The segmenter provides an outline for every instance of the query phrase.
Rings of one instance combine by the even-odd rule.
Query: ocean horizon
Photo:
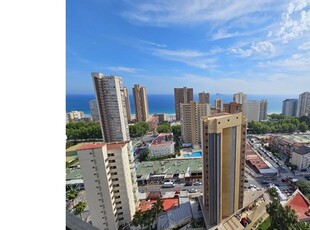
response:
[[[148,94],[147,96],[149,109],[149,113],[152,114],[158,113],[175,114],[174,101],[174,94]],[[90,115],[89,101],[95,99],[95,94],[66,94],[66,112],[77,111],[83,111],[85,115]],[[275,113],[282,113],[282,104],[283,100],[287,99],[294,98],[298,99],[298,95],[254,95],[248,94],[247,97],[248,100],[260,100],[267,99],[268,105],[267,112],[268,114]],[[233,94],[210,94],[210,100],[212,107],[213,105],[214,99],[222,99],[224,103],[228,103],[233,101]],[[131,110],[131,114],[135,114],[134,108],[134,104],[133,95],[129,93],[130,106]],[[194,101],[198,101],[198,95],[194,95]]]

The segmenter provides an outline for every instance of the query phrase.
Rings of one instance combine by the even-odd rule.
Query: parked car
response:
[[[202,185],[202,182],[198,181],[196,182],[194,182],[193,185],[196,186]]]
[[[192,182],[188,181],[187,181],[184,186],[192,186]]]
[[[194,193],[198,192],[198,190],[193,188],[194,189],[189,189],[188,192],[190,193]]]

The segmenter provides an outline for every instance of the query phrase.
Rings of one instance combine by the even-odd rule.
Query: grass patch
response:
[[[269,230],[270,228],[271,223],[270,222],[270,217],[269,217],[260,225],[259,226],[257,229],[260,230]]]

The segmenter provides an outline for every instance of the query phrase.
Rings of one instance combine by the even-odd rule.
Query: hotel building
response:
[[[139,122],[146,121],[148,118],[148,105],[146,92],[146,88],[136,84],[135,86],[134,84],[133,92],[135,108],[136,121]]]
[[[85,188],[89,208],[93,225],[99,229],[114,230],[128,223],[132,220],[138,205],[136,176],[134,166],[134,161],[131,141],[129,142],[108,143],[96,144],[84,144],[77,150],[80,166]]]
[[[206,214],[205,219],[209,227],[219,224],[225,219],[243,207],[244,185],[245,150],[246,136],[246,121],[242,113],[231,114],[225,113],[221,113],[216,115],[202,118],[202,133],[203,165],[203,205]]]
[[[301,117],[302,116],[310,116],[310,92],[305,92],[299,95],[299,96],[297,112],[297,116]]]
[[[126,141],[130,140],[126,107],[122,78],[115,76],[105,76],[101,73],[91,73],[93,80],[97,103],[99,111],[99,115],[102,133],[103,138],[103,142],[107,142]]]
[[[193,101],[193,88],[190,88],[184,87],[182,88],[174,88],[175,107],[176,119],[178,122],[181,118],[181,116],[180,105],[182,103],[190,103],[190,101]]]

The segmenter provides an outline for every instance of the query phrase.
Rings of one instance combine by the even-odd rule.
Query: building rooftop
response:
[[[291,207],[291,209],[295,210],[295,214],[296,214],[299,220],[308,219],[310,218],[310,211],[309,207],[310,203],[302,193],[297,189],[292,195],[288,202],[287,201],[287,205]]]
[[[69,169],[68,173],[66,175],[66,180],[71,180],[82,179],[82,177],[81,170],[77,168],[75,169]]]
[[[182,159],[178,158],[180,159],[168,159],[161,161],[148,161],[142,162],[137,165],[137,170],[136,174],[138,175],[153,174],[185,174],[188,170],[192,172],[202,172],[202,158],[186,158]]]
[[[276,135],[277,138],[281,138],[281,139],[293,144],[293,143],[302,144],[306,144],[310,143],[310,135],[308,134],[283,134],[279,135]]]
[[[163,198],[165,199],[161,199],[163,203],[163,210],[166,211],[167,211],[173,208],[178,206],[179,204],[179,198]],[[139,209],[143,212],[144,212],[151,209],[153,204],[157,202],[157,200],[146,200],[148,201],[144,201],[140,202]]]
[[[165,145],[170,145],[174,143],[173,140],[173,133],[160,133],[153,141],[150,146]]]
[[[247,161],[251,161],[249,162],[259,170],[260,169],[265,169],[269,168],[268,166],[259,156],[255,155],[247,155],[246,158]]]
[[[120,142],[118,143],[108,143],[107,145],[107,149],[110,150],[117,149],[121,148],[127,144],[129,142]]]
[[[81,146],[78,150],[82,150],[93,149],[100,148],[106,145],[105,143],[85,143],[85,144]]]
[[[294,150],[295,153],[302,155],[309,154],[310,152],[310,146],[302,146],[302,147],[295,149]]]

